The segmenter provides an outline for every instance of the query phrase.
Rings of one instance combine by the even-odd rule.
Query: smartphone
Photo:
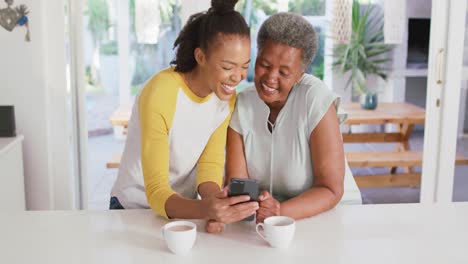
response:
[[[230,181],[229,185],[228,194],[229,197],[243,195],[249,195],[250,197],[250,201],[256,201],[258,200],[259,192],[259,184],[257,180],[245,178],[232,178]],[[255,217],[255,214],[254,214],[242,220],[246,221],[253,221]]]

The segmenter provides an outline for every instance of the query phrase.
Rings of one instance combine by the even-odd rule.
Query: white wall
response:
[[[182,0],[181,5],[181,25],[184,26],[188,19],[192,14],[208,10],[209,9],[211,5],[209,0],[199,0],[195,1],[191,0]]]
[[[414,18],[430,18],[431,14],[432,0],[406,0],[407,10],[407,17]]]
[[[72,163],[70,142],[71,142],[68,120],[66,70],[64,35],[64,1],[30,0],[15,1],[15,5],[24,4],[28,6],[30,11],[29,20],[32,42],[24,42],[25,28],[16,28],[12,33],[0,28],[0,104],[11,104],[15,105],[17,131],[25,136],[23,151],[24,155],[25,186],[27,208],[33,210],[62,209],[69,209],[76,208],[76,183],[71,168]],[[0,1],[0,8],[4,8],[4,2]]]

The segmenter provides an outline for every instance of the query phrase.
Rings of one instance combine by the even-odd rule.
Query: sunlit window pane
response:
[[[325,10],[326,0],[289,0],[289,5],[288,3],[289,11],[290,12],[301,14],[305,16],[325,16]]]
[[[288,3],[289,12],[291,12],[303,15],[316,29],[319,39],[319,48],[312,64],[307,71],[322,79],[324,76],[324,46],[326,37],[325,33],[327,29],[327,24],[325,16],[325,10],[326,0],[289,0]],[[252,38],[251,43],[252,47],[251,58],[252,63],[249,68],[249,72],[246,80],[249,82],[253,81],[254,68],[254,64],[257,53],[256,38],[258,30],[263,22],[271,15],[277,13],[280,2],[285,2],[282,0],[240,0],[236,6],[236,10],[242,14],[251,28],[251,34]]]

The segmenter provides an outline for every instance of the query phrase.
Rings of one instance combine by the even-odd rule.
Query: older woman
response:
[[[266,20],[260,29],[258,35],[258,54],[255,66],[255,87],[247,88],[238,95],[237,103],[228,130],[226,176],[227,184],[231,178],[247,177],[258,180],[263,191],[259,197],[260,207],[257,212],[257,222],[261,222],[267,217],[275,215],[284,215],[298,219],[312,216],[328,210],[340,203],[361,204],[361,196],[345,158],[339,125],[346,116],[338,113],[340,98],[328,89],[320,79],[305,73],[312,61],[317,49],[317,37],[312,25],[301,16],[290,13],[278,13]]]

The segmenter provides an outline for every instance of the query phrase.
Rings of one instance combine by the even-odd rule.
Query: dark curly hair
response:
[[[190,17],[178,36],[174,43],[174,47],[176,50],[176,55],[175,60],[171,61],[171,65],[175,65],[175,71],[180,72],[188,72],[195,68],[197,64],[194,55],[194,50],[199,47],[207,53],[210,43],[220,34],[232,34],[250,38],[250,29],[241,14],[233,9],[238,0],[211,0],[211,7],[205,12],[196,13]]]

